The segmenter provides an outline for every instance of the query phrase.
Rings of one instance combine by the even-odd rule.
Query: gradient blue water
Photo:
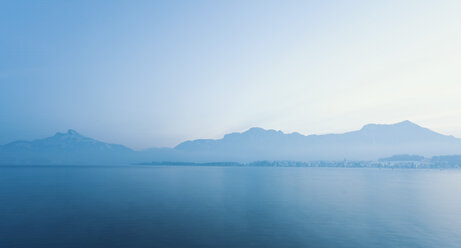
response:
[[[461,247],[461,170],[402,170],[380,169],[303,168],[149,167],[130,167],[12,167],[0,168],[0,247],[175,247]]]

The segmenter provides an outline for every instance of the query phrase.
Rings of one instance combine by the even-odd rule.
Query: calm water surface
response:
[[[231,247],[451,247],[461,247],[461,170],[401,170],[379,169],[303,168],[183,167],[134,167],[0,167],[0,247],[14,248],[57,247]]]

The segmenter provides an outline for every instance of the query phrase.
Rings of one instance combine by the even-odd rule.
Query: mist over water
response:
[[[112,167],[4,167],[0,168],[0,247],[250,247],[458,247],[461,242],[461,199],[461,170],[353,169],[329,168],[293,168],[193,167],[152,167],[146,166]]]

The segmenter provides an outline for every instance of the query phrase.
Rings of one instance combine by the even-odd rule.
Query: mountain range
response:
[[[73,130],[63,133],[57,133],[51,137],[29,141],[17,141],[0,146],[0,164],[73,164],[77,165],[94,164],[126,164],[153,161],[221,162],[225,161],[242,162],[248,162],[260,160],[290,160],[303,161],[326,160],[373,160],[398,154],[415,154],[428,157],[440,155],[461,154],[461,139],[451,136],[441,134],[420,126],[409,121],[404,121],[393,124],[368,124],[359,130],[340,134],[310,135],[304,135],[297,133],[286,134],[281,131],[252,128],[244,132],[227,134],[222,139],[202,139],[183,142],[173,148],[155,148],[137,151],[121,145],[104,143],[84,136]]]

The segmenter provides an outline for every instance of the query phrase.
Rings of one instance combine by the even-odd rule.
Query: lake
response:
[[[163,247],[395,247],[461,247],[461,170],[442,170],[347,168],[210,167],[164,166],[64,167],[29,166],[25,167],[0,167],[0,247],[11,248],[60,247]]]

